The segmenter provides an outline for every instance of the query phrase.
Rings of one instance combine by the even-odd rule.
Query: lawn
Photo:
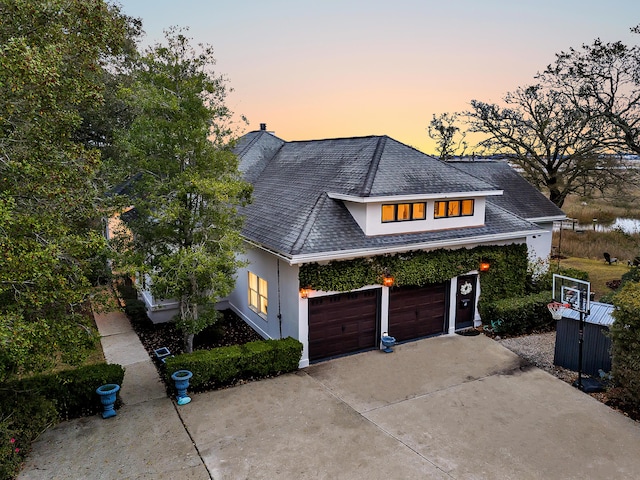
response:
[[[629,270],[625,263],[608,265],[604,260],[596,260],[584,258],[570,257],[560,260],[560,267],[573,268],[588,272],[591,285],[591,291],[595,293],[595,300],[597,301],[603,295],[612,291],[606,285],[606,281],[620,279],[622,275]]]

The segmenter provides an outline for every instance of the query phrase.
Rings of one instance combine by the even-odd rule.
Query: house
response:
[[[551,251],[552,245],[552,235],[554,222],[565,220],[566,216],[562,210],[549,200],[539,191],[504,161],[496,160],[482,160],[466,161],[462,160],[448,163],[490,183],[499,186],[503,191],[503,195],[488,197],[488,201],[492,202],[541,227],[543,232],[527,236],[527,244],[531,261],[546,261]]]
[[[236,287],[227,300],[229,306],[265,338],[295,337],[304,344],[301,368],[318,359],[379,347],[381,335],[386,332],[400,341],[453,332],[480,324],[477,303],[480,289],[478,265],[436,283],[425,285],[395,284],[392,278],[379,278],[350,289],[319,289],[301,282],[301,275],[314,266],[340,265],[358,261],[395,258],[400,261],[411,252],[456,251],[484,246],[532,245],[537,256],[549,256],[551,220],[564,215],[530,185],[525,189],[516,186],[508,199],[503,198],[512,189],[481,171],[468,173],[465,166],[445,163],[386,136],[375,136],[287,142],[262,128],[239,138],[236,150],[244,177],[254,185],[253,203],[243,209],[246,267],[238,272]],[[491,166],[491,170],[505,174],[508,181],[520,182],[518,175],[512,176],[500,166]]]

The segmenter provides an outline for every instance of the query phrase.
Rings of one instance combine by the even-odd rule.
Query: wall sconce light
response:
[[[303,298],[308,298],[309,295],[312,291],[313,290],[309,287],[301,287],[299,291],[300,293],[300,297]]]
[[[485,261],[482,261],[479,266],[480,273],[481,272],[487,272],[490,268],[490,263]]]
[[[394,285],[394,281],[395,281],[394,277],[390,275],[387,275],[383,276],[383,285],[386,287],[391,287]]]

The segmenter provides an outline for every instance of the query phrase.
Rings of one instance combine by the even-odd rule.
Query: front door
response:
[[[475,315],[475,308],[477,276],[476,275],[458,276],[457,286],[456,313],[455,326],[456,330],[473,327]]]

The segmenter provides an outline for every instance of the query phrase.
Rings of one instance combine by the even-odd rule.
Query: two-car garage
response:
[[[400,342],[445,333],[447,329],[449,288],[447,283],[442,283],[420,287],[395,287],[388,289],[388,321],[382,322],[382,289],[378,288],[346,293],[310,298],[308,310],[309,340],[309,360],[312,361],[378,347],[383,323],[388,325],[388,334],[395,337]]]

